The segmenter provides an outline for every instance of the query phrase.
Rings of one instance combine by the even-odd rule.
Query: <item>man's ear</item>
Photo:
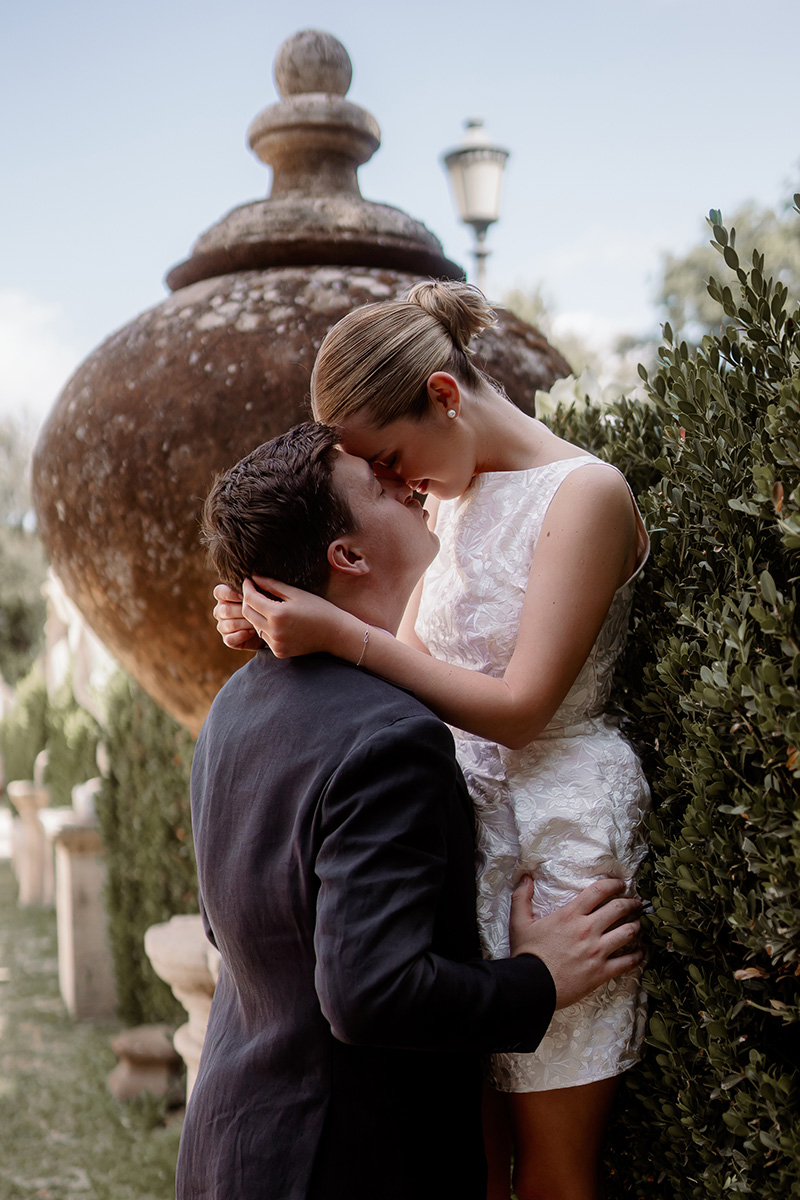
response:
[[[438,415],[447,417],[451,420],[457,418],[460,412],[461,397],[459,384],[452,375],[446,372],[441,371],[433,373],[428,379],[427,384],[428,398],[436,408]]]
[[[328,562],[332,571],[353,578],[366,575],[370,570],[369,566],[364,558],[347,540],[341,538],[330,543],[327,553]]]

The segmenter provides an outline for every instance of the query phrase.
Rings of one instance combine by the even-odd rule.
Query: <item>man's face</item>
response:
[[[395,478],[378,478],[368,462],[339,450],[333,469],[333,483],[339,493],[346,497],[357,525],[357,531],[349,537],[355,549],[366,561],[374,578],[396,588],[406,588],[409,595],[415,584],[437,553],[439,546],[438,538],[427,528],[428,514],[405,483]]]

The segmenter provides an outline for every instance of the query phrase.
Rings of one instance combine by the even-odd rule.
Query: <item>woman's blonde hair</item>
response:
[[[430,281],[415,285],[406,300],[371,304],[350,312],[327,333],[317,356],[311,379],[311,399],[315,418],[332,425],[342,424],[361,411],[379,428],[401,417],[420,420],[428,410],[427,380],[436,371],[446,371],[467,387],[477,388],[490,382],[470,360],[470,339],[495,323],[494,313],[479,289],[465,283]]]

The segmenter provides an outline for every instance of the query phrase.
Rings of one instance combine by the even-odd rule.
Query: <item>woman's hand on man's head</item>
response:
[[[243,597],[238,591],[224,584],[217,584],[213,593],[217,602],[213,610],[213,615],[216,622],[218,631],[226,646],[232,649],[252,651],[256,651],[263,647],[262,639],[253,626],[242,614]]]

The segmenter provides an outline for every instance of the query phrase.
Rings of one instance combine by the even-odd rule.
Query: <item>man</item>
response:
[[[409,693],[327,654],[278,661],[265,650],[232,677],[216,698],[198,741],[192,776],[192,802],[202,913],[223,960],[197,1081],[186,1116],[178,1167],[178,1200],[478,1200],[486,1194],[480,1121],[481,1052],[535,1049],[557,1004],[563,1007],[639,960],[637,953],[608,960],[634,937],[638,923],[608,928],[634,913],[639,902],[618,898],[623,885],[604,879],[555,915],[532,920],[530,883],[517,891],[512,918],[512,958],[491,962],[480,960],[476,928],[472,816],[448,729]],[[205,503],[204,532],[217,573],[231,585],[261,573],[315,591],[372,625],[396,631],[409,595],[439,546],[422,508],[404,483],[376,478],[368,463],[338,451],[332,429],[307,423],[261,447],[218,480]]]

